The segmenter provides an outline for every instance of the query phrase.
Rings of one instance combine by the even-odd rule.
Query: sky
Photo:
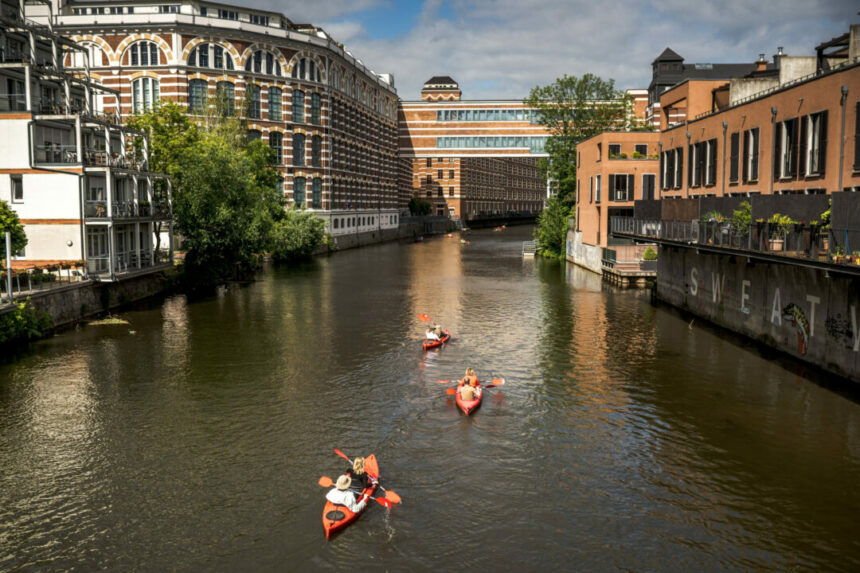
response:
[[[321,27],[376,73],[393,73],[399,97],[406,100],[419,99],[422,84],[433,75],[449,75],[459,83],[464,99],[522,99],[537,85],[547,85],[564,74],[578,76],[589,73],[613,80],[618,89],[646,88],[651,80],[651,62],[668,46],[685,58],[685,63],[728,63],[753,62],[764,52],[769,60],[780,45],[788,55],[814,55],[815,46],[848,31],[850,24],[860,23],[857,0],[770,0],[758,3],[752,0],[675,0],[611,2],[568,0],[247,0],[242,5],[281,12],[296,23],[310,23]]]

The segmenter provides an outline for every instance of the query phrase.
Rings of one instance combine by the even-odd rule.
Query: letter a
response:
[[[773,304],[772,307],[771,322],[776,325],[781,326],[782,315],[781,312],[780,294],[779,287],[775,289]]]

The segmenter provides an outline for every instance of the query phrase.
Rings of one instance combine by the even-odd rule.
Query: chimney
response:
[[[760,53],[759,59],[755,62],[757,66],[755,72],[762,72],[766,70],[767,65],[767,61],[764,53]]]
[[[783,57],[787,55],[783,51],[783,47],[779,45],[777,52],[778,53],[773,56],[774,63],[776,68],[779,69],[780,67],[780,62]]]

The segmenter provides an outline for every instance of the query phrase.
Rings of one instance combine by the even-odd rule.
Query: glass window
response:
[[[260,87],[252,83],[249,87],[248,102],[248,117],[254,119],[261,119],[261,100]]]
[[[247,133],[247,138],[249,142],[257,141],[261,140],[262,136],[262,133],[258,130],[249,130]]]
[[[280,166],[283,162],[283,135],[279,132],[269,132],[269,145],[271,149],[275,152],[275,163]]]
[[[159,50],[154,42],[143,41],[145,42],[139,42],[131,46],[131,66],[154,66],[159,65]]]
[[[230,116],[234,114],[235,108],[235,88],[233,83],[225,81],[216,83],[216,96],[217,100],[216,104],[216,108],[220,116]]]
[[[295,133],[293,136],[293,166],[305,166],[305,135],[300,133]]]
[[[312,181],[312,208],[317,209],[322,209],[322,178],[314,178]]]
[[[312,138],[312,153],[311,162],[312,166],[317,167],[321,167],[321,136],[315,134]]]
[[[292,94],[292,121],[296,123],[304,123],[304,92],[300,90],[295,90]]]
[[[311,123],[315,125],[320,125],[320,118],[321,98],[318,93],[313,93],[311,96]]]
[[[303,177],[295,177],[293,183],[293,198],[295,205],[299,206],[303,206],[305,203],[305,193],[306,179]]]
[[[23,179],[21,175],[10,175],[11,182],[12,192],[11,198],[13,203],[19,203],[24,201]]]
[[[132,96],[133,112],[136,114],[151,110],[159,100],[159,83],[157,79],[146,77],[136,79],[132,83]]]
[[[269,87],[268,98],[269,119],[273,121],[282,121],[282,89],[275,87]]]
[[[206,97],[207,87],[207,83],[205,80],[197,79],[189,80],[189,113],[199,114],[204,112],[204,104]]]

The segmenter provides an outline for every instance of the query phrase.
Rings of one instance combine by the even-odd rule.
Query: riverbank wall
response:
[[[430,216],[422,217],[401,217],[399,225],[395,228],[374,230],[354,233],[337,234],[333,236],[334,244],[334,250],[344,250],[391,241],[399,240],[418,239],[419,237],[449,233],[456,229],[456,223],[447,217]],[[320,252],[324,252],[328,249],[323,248]]]
[[[745,257],[702,252],[687,247],[660,246],[656,285],[654,291],[655,298],[717,325],[748,337],[831,373],[855,382],[860,381],[860,277],[789,263],[774,263],[751,260]]]
[[[168,270],[124,279],[116,282],[83,281],[41,292],[30,293],[25,297],[16,298],[16,302],[27,300],[30,307],[37,311],[46,313],[52,318],[54,329],[61,329],[87,318],[102,314],[132,303],[165,293],[171,287],[168,274],[176,271]],[[0,314],[15,311],[15,305],[5,305]]]

